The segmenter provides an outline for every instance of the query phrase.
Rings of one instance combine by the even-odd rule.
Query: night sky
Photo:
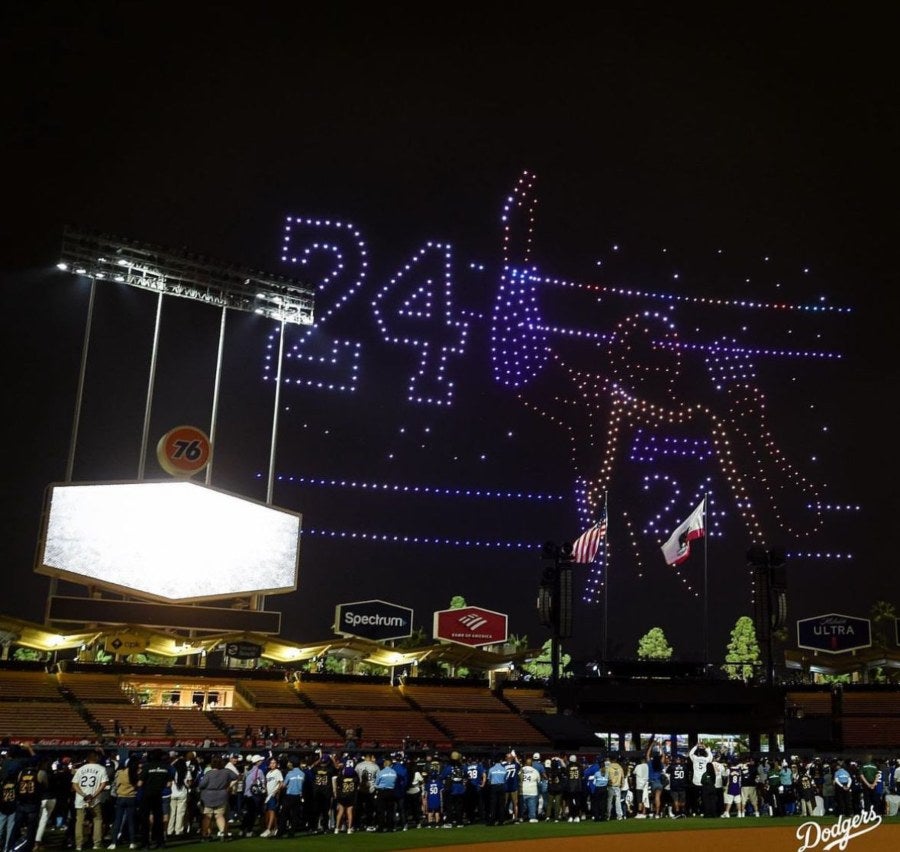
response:
[[[681,660],[702,654],[704,544],[677,570],[665,566],[658,546],[708,491],[711,511],[707,554],[711,653],[719,658],[736,618],[752,612],[745,552],[753,541],[788,550],[790,620],[828,612],[865,616],[879,598],[898,604],[895,559],[896,280],[897,114],[892,53],[884,27],[836,4],[756,5],[705,14],[620,4],[584,15],[554,8],[552,20],[446,6],[363,13],[356,4],[282,5],[12,2],[0,11],[3,73],[4,235],[0,266],[6,311],[3,367],[8,439],[2,500],[4,573],[16,583],[3,611],[40,621],[48,582],[32,572],[45,487],[65,474],[89,284],[55,269],[65,222],[295,276],[317,286],[317,328],[289,330],[273,502],[304,513],[299,591],[267,602],[283,612],[283,636],[309,642],[328,637],[336,603],[377,598],[412,607],[425,630],[453,595],[510,615],[509,630],[537,645],[549,637],[534,609],[543,540],[569,541],[585,529],[604,490],[609,496],[609,656],[633,657],[640,635],[662,625]],[[119,480],[136,477],[155,307],[151,294],[110,284],[99,287],[74,479]],[[228,327],[214,485],[256,499],[265,499],[273,398],[273,323],[232,312]],[[150,443],[179,423],[209,424],[219,311],[171,298],[165,304]],[[603,573],[579,567],[576,634],[566,647],[581,661],[600,655],[602,605],[587,602]],[[506,261],[532,277],[504,276],[504,207],[526,172],[535,177],[525,204],[536,200],[533,241],[526,265],[522,209],[512,206]],[[164,477],[151,456],[147,477]]]

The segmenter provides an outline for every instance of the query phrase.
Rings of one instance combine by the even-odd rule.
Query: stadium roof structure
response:
[[[838,675],[866,671],[878,668],[900,669],[900,650],[879,649],[874,647],[835,655],[817,653],[813,651],[789,649],[785,651],[785,662],[789,670],[809,671],[817,674]]]
[[[427,661],[440,662],[487,671],[501,670],[536,657],[541,653],[541,649],[529,649],[514,653],[500,653],[453,643],[436,643],[410,648],[396,648],[374,641],[357,637],[335,637],[312,643],[299,644],[262,634],[250,633],[224,633],[191,637],[156,631],[134,625],[105,626],[102,630],[66,634],[56,631],[51,627],[0,614],[0,641],[47,652],[78,648],[124,633],[143,635],[146,639],[146,651],[163,656],[176,657],[212,652],[224,644],[243,642],[259,644],[261,657],[283,665],[303,663],[329,654],[355,658],[385,667],[403,667]]]

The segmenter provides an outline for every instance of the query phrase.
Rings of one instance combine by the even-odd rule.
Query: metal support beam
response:
[[[290,278],[219,261],[183,250],[175,250],[99,232],[65,227],[59,268],[97,280],[106,280],[222,307],[257,313],[289,323],[304,325],[313,325],[314,288]]]

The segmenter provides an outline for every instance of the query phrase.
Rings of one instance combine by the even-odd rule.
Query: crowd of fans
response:
[[[708,818],[852,815],[867,810],[894,816],[900,797],[900,761],[840,759],[717,753],[701,741],[682,754],[652,739],[642,755],[518,754],[513,748],[493,755],[337,753],[316,749],[308,752],[252,754],[152,750],[142,753],[92,751],[77,759],[34,752],[30,747],[8,749],[0,755],[0,852],[31,852],[51,843],[70,849],[159,849],[178,838],[224,841],[236,836],[291,837],[299,834],[446,828],[525,822],[702,817]]]

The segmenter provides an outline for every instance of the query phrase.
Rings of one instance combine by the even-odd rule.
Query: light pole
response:
[[[541,624],[551,628],[551,670],[550,683],[551,689],[555,689],[559,681],[560,657],[560,639],[572,636],[572,581],[573,545],[567,541],[560,545],[549,541],[544,544],[541,558],[549,563],[543,570],[541,584],[538,591],[538,611]]]
[[[786,572],[784,566],[786,555],[783,548],[767,548],[755,545],[749,548],[747,552],[748,562],[753,569],[756,588],[755,605],[755,619],[757,633],[765,650],[766,683],[770,687],[774,685],[775,675],[773,632],[784,629],[787,616],[787,587]]]

